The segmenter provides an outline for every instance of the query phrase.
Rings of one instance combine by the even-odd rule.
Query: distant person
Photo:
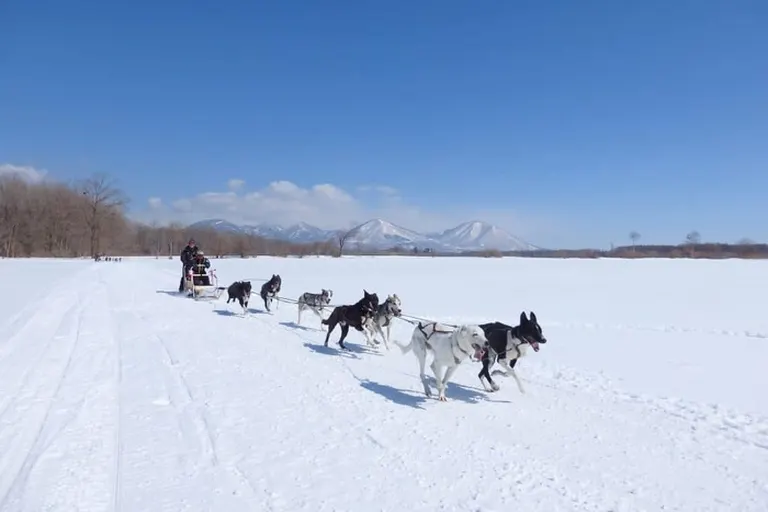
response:
[[[184,291],[184,285],[185,277],[188,271],[192,266],[195,255],[199,252],[199,250],[194,239],[190,239],[180,254],[180,259],[182,263],[182,275],[179,286],[179,291],[180,293]]]
[[[192,261],[193,279],[193,284],[197,286],[210,286],[210,279],[207,274],[206,269],[210,268],[210,262],[208,258],[206,258],[203,251],[199,250],[195,254]]]

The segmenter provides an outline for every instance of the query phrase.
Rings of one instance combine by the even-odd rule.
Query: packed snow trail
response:
[[[768,503],[768,421],[757,411],[634,391],[636,387],[657,377],[651,367],[643,380],[629,379],[630,391],[592,369],[565,365],[552,356],[589,342],[608,344],[617,335],[612,329],[604,338],[569,325],[572,319],[540,314],[549,343],[517,366],[527,392],[521,396],[511,379],[500,378],[501,392],[486,394],[477,379],[478,365],[462,365],[447,390],[447,404],[423,396],[413,355],[365,348],[362,335],[352,330],[347,354],[335,349],[338,329],[325,349],[318,319],[307,313],[303,327],[296,326],[296,306],[282,303],[273,314],[265,314],[255,293],[248,318],[237,316],[239,306],[191,301],[172,292],[178,283],[178,262],[140,260],[84,264],[68,278],[56,280],[35,308],[20,305],[0,326],[9,335],[0,340],[0,511],[72,510],[153,511],[508,510],[723,510],[758,511]],[[291,260],[260,258],[252,262],[216,261],[223,285],[247,275],[270,275],[282,264],[283,295],[293,298],[322,280],[333,283],[335,301],[356,300],[362,286],[381,295],[397,291],[408,313],[442,313],[445,321],[481,320],[492,314],[494,297],[453,305],[443,299],[466,284],[434,281],[421,270],[408,272],[409,258],[378,265],[400,265],[375,272],[381,282],[358,271],[356,260]],[[411,326],[399,322],[392,331],[402,341],[410,335]],[[643,340],[674,336],[666,332],[645,334]],[[611,351],[605,368],[621,367]],[[729,374],[717,381],[729,390]],[[484,260],[471,261],[481,274]]]
[[[0,391],[0,510],[58,510],[75,506],[82,510],[112,510],[112,503],[118,417],[115,413],[117,405],[117,347],[109,319],[109,284],[96,268],[88,268],[55,285],[49,294],[34,298],[36,307],[17,331],[0,346]]]

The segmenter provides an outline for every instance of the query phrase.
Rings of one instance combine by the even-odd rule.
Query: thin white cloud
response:
[[[188,212],[192,212],[193,208],[192,201],[188,199],[181,199],[175,200],[172,204],[172,209],[177,212],[184,213]]]
[[[6,163],[4,164],[0,164],[0,177],[5,176],[11,176],[16,177],[28,182],[35,183],[43,181],[47,175],[47,171],[29,166],[23,166]]]
[[[245,181],[241,179],[230,179],[227,183],[228,189],[231,191],[235,192],[241,189],[242,189],[245,184]]]
[[[357,197],[332,184],[325,183],[303,188],[292,182],[283,180],[270,183],[260,190],[245,191],[240,184],[233,191],[232,182],[241,180],[229,180],[226,184],[227,191],[208,191],[189,197],[175,199],[169,203],[159,201],[146,211],[136,212],[135,217],[146,222],[157,221],[175,221],[187,223],[213,218],[221,218],[237,224],[257,224],[262,223],[286,226],[300,222],[306,222],[321,228],[330,229],[349,227],[352,222],[362,222],[374,218],[381,218],[402,226],[421,232],[440,231],[470,220],[479,218],[505,229],[518,236],[529,236],[536,225],[529,220],[523,220],[518,213],[504,209],[479,211],[465,205],[445,204],[445,211],[428,211],[423,208],[406,202],[400,197],[396,188],[385,185],[370,185],[356,189],[361,196]]]
[[[356,188],[361,192],[375,192],[379,193],[383,195],[391,196],[395,196],[399,194],[399,191],[395,188],[390,186],[384,185],[363,185]]]
[[[163,205],[162,199],[158,197],[152,197],[148,199],[148,204],[151,209],[158,209],[162,207]]]

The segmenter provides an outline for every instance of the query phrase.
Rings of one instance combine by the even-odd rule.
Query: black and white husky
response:
[[[518,359],[525,356],[529,345],[535,352],[539,352],[539,345],[547,342],[541,327],[538,323],[535,313],[531,310],[529,319],[523,311],[520,316],[520,322],[518,326],[513,327],[500,322],[493,322],[480,325],[488,341],[488,348],[482,358],[482,368],[478,376],[486,391],[496,391],[500,388],[491,378],[490,368],[497,362],[507,371],[494,370],[493,375],[500,374],[504,376],[512,376],[515,380],[521,393],[525,393],[522,384],[515,372],[514,368]],[[484,378],[489,382],[491,389],[484,382]]]
[[[271,310],[270,305],[280,291],[282,282],[280,274],[273,274],[269,280],[262,285],[260,292],[260,296],[264,302],[265,308],[269,313]]]
[[[304,292],[297,300],[298,310],[298,320],[297,324],[301,326],[301,316],[303,311],[310,310],[319,317],[323,319],[322,311],[329,305],[333,294],[332,290],[321,289],[321,293]]]
[[[384,342],[386,348],[389,350],[388,342],[391,337],[391,330],[392,320],[396,317],[400,317],[402,313],[401,302],[396,293],[388,296],[386,300],[380,304],[373,316],[367,322],[365,326],[370,333],[374,343],[378,343],[375,335],[380,334]],[[386,336],[383,328],[386,327]]]
[[[232,301],[237,301],[243,310],[243,314],[247,312],[248,304],[252,290],[252,286],[250,281],[236,281],[227,288],[228,296],[227,305]]]
[[[340,305],[335,307],[327,319],[320,320],[322,325],[327,325],[328,329],[324,344],[327,348],[330,335],[337,325],[341,325],[341,335],[338,343],[343,350],[348,350],[344,344],[344,341],[348,334],[350,326],[364,334],[369,345],[371,344],[367,339],[369,335],[364,326],[373,315],[378,308],[379,304],[379,299],[376,293],[369,293],[363,289],[364,296],[359,301],[352,305]]]

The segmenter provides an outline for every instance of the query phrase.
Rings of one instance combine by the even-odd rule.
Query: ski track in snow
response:
[[[282,303],[266,314],[256,289],[246,317],[224,297],[215,303],[197,302],[167,292],[178,284],[178,262],[128,258],[121,263],[61,262],[65,275],[41,279],[44,298],[17,296],[0,319],[0,511],[76,510],[99,511],[157,511],[504,510],[722,510],[759,511],[768,501],[768,413],[760,407],[766,351],[760,323],[693,328],[652,327],[654,306],[635,304],[640,322],[618,312],[604,313],[616,299],[582,295],[553,299],[551,307],[530,291],[532,307],[540,317],[549,342],[517,365],[527,393],[521,395],[511,379],[497,378],[502,390],[486,394],[476,376],[480,365],[462,364],[447,391],[447,404],[423,396],[416,358],[393,345],[368,349],[361,333],[350,330],[347,353],[338,349],[338,328],[325,348],[318,318],[308,312],[297,327],[295,305]],[[399,293],[406,313],[451,323],[484,321],[509,309],[502,291],[497,300],[447,302],[456,290],[500,279],[484,277],[484,266],[516,265],[515,260],[449,259],[259,259],[247,261],[215,261],[223,286],[244,276],[282,273],[284,297],[331,286],[335,303],[356,301],[362,287],[380,294]],[[0,273],[12,283],[35,282],[35,262],[2,261],[17,272]],[[567,313],[586,301],[604,314],[577,322]],[[545,261],[536,277],[537,289],[544,287],[553,262]],[[433,273],[452,276],[455,282],[437,280],[423,272],[427,263],[443,268]],[[392,336],[406,342],[413,326],[397,323]],[[461,274],[471,265],[476,271],[462,282]],[[721,340],[740,339],[737,349]],[[375,276],[360,267],[377,265]],[[525,287],[510,277],[508,286]]]

